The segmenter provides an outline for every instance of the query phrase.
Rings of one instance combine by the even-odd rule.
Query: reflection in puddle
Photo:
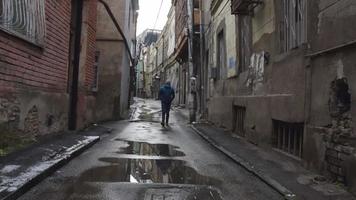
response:
[[[114,158],[101,158],[98,160],[112,164],[109,166],[103,166],[90,169],[81,174],[80,179],[81,181],[92,182],[119,182],[142,183],[161,183],[184,184],[209,185],[219,185],[220,181],[213,178],[200,175],[193,168],[186,166],[185,161],[163,159],[161,160],[135,159],[126,159]]]
[[[122,148],[116,153],[125,154],[144,155],[155,156],[176,157],[185,156],[185,154],[177,149],[178,149],[178,147],[166,144],[151,144],[142,142],[124,141],[128,143],[128,147]],[[117,139],[117,141],[123,141],[118,139]]]

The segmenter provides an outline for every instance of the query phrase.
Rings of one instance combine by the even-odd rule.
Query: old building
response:
[[[202,1],[202,8],[203,24],[204,24],[202,33],[204,40],[203,60],[201,61],[203,70],[200,75],[202,78],[201,85],[203,89],[203,97],[201,100],[201,105],[206,106],[207,110],[203,107],[201,111],[202,113],[209,112],[208,119],[216,123],[223,125],[228,125],[225,123],[231,123],[224,117],[232,117],[227,115],[227,113],[232,113],[232,108],[224,105],[227,105],[225,103],[231,104],[232,96],[237,96],[237,66],[236,45],[235,18],[231,14],[231,9],[229,5],[229,0],[215,0],[211,1]]]
[[[158,97],[160,86],[164,80],[163,65],[164,67],[164,52],[165,38],[166,32],[164,28],[163,30],[160,35],[160,36],[155,44],[154,48],[156,53],[154,54],[155,58],[151,58],[155,60],[155,64],[153,65],[152,74],[152,98],[157,99],[158,99]]]
[[[163,54],[164,60],[164,82],[168,81],[171,82],[172,87],[174,88],[176,93],[176,97],[173,103],[176,105],[180,104],[179,103],[179,98],[181,90],[180,86],[179,71],[179,64],[176,60],[174,56],[175,50],[175,39],[176,41],[175,34],[175,8],[172,6],[168,14],[168,18],[167,22],[165,26],[165,36],[164,55]]]
[[[33,138],[52,133],[82,129],[98,121],[126,117],[129,104],[130,86],[130,72],[134,63],[130,57],[134,56],[135,48],[136,22],[138,5],[138,1],[123,1],[119,3],[113,1],[83,0],[76,0],[46,1],[42,0],[24,1],[17,0],[13,1],[2,1],[0,21],[0,41],[1,45],[0,60],[0,134],[16,134],[22,138]],[[115,13],[113,17],[121,20],[116,27],[107,11],[112,9]],[[128,45],[124,45],[123,34],[127,40]],[[107,80],[112,80],[109,86]],[[118,28],[122,32],[120,36]],[[105,9],[103,5],[108,5]],[[113,106],[118,103],[118,107]]]
[[[117,1],[115,0],[105,0],[113,14],[113,19],[104,6],[98,6],[98,29],[96,41],[98,65],[98,77],[97,100],[96,107],[101,107],[96,112],[96,119],[101,121],[104,120],[118,119],[127,117],[130,98],[130,70],[135,66],[132,59],[136,57],[136,26],[138,5],[138,1],[124,0]],[[114,21],[116,21],[124,35],[121,35]]]
[[[306,61],[304,65],[306,73],[306,90],[305,125],[303,157],[309,167],[317,169],[346,184],[355,195],[356,193],[356,174],[354,170],[356,161],[355,150],[356,146],[355,139],[356,134],[354,129],[355,125],[356,109],[354,105],[356,88],[355,79],[355,42],[356,36],[354,27],[356,23],[356,11],[354,2],[350,1],[329,1],[324,0],[317,2],[301,1],[308,8],[307,16],[308,20],[307,27],[307,35],[306,40],[309,47],[305,55]]]
[[[206,38],[213,38],[205,55],[211,59],[206,61],[210,71],[209,75],[208,106],[208,119],[221,126],[226,127],[241,136],[260,146],[271,147],[285,151],[297,157],[302,155],[301,143],[303,139],[304,107],[304,84],[299,84],[305,82],[304,69],[304,34],[302,30],[297,30],[298,34],[292,34],[290,28],[283,28],[283,24],[275,22],[285,20],[282,9],[274,0],[258,1],[232,1],[232,7],[228,6],[229,1],[212,0],[210,8],[211,16],[211,24],[208,30]],[[280,146],[280,138],[286,138],[279,130],[289,130],[296,135],[288,146]],[[304,16],[298,16],[301,21],[294,26],[302,27],[305,23]],[[230,14],[231,12],[237,14],[236,18]],[[289,37],[280,36],[283,32]],[[284,38],[291,39],[285,42]],[[289,21],[284,24],[291,24]],[[297,9],[302,10],[302,6]]]
[[[188,90],[189,92],[188,85],[189,75],[188,62],[187,64],[188,58],[188,34],[187,27],[188,29],[187,14],[188,10],[187,9],[187,0],[179,1],[176,0],[172,2],[173,7],[174,5],[175,13],[175,58],[179,64],[179,79],[180,81],[177,90],[179,91],[179,95],[176,97],[179,101],[179,104],[183,105],[187,105],[188,101]]]
[[[189,107],[191,112],[191,120],[195,120],[193,114],[197,110],[198,104],[198,99],[200,99],[201,91],[195,86],[199,69],[201,56],[200,53],[200,26],[201,22],[200,11],[200,4],[201,4],[199,0],[183,0],[181,1],[175,0],[172,1],[172,6],[174,6],[175,12],[175,59],[179,64],[179,68],[178,72],[179,76],[179,82],[178,86],[179,94],[177,98],[179,99],[179,104]],[[191,87],[192,84],[194,87]]]
[[[97,3],[95,0],[84,1],[48,1],[38,0],[25,2],[16,0],[17,1],[3,1],[1,9],[0,39],[2,44],[0,72],[0,117],[1,133],[14,132],[35,136],[82,127],[92,119],[90,105],[93,98],[91,91],[94,80],[93,72],[95,48],[96,7]],[[21,20],[15,20],[15,8],[21,8],[17,13]]]
[[[354,147],[354,120],[355,111],[352,106],[354,87],[353,80],[355,71],[353,66],[355,62],[353,52],[355,36],[353,27],[355,20],[353,3],[349,1],[321,1],[315,2],[303,0],[292,1],[282,0],[249,1],[245,0],[231,0],[231,12],[235,17],[234,23],[223,9],[230,10],[229,6],[224,7],[224,1],[212,0],[210,9],[211,15],[204,18],[211,18],[205,36],[207,43],[205,55],[206,63],[204,67],[210,70],[208,77],[209,83],[208,102],[208,118],[217,125],[225,127],[259,146],[275,149],[299,160],[311,169],[317,170],[346,184],[351,190],[355,191],[355,174],[351,169],[355,166]],[[235,41],[224,34],[234,33],[232,29],[224,32],[224,24],[234,25],[236,32]],[[235,42],[235,51],[225,45]],[[236,61],[229,59],[236,52]],[[221,23],[216,31],[214,22]],[[220,19],[225,15],[225,21]]]
[[[140,94],[144,97],[152,98],[152,77],[153,64],[154,65],[156,64],[152,61],[156,61],[156,56],[153,52],[153,48],[159,37],[161,33],[161,30],[147,29],[137,37],[138,55],[139,65],[138,63],[136,71],[137,73],[138,83],[142,83],[142,87],[140,84],[138,87],[138,91],[141,90]]]
[[[154,81],[155,78],[157,78],[153,76],[155,69],[157,65],[157,49],[155,43],[152,43],[151,45],[147,47],[146,55],[145,60],[145,65],[144,63],[145,69],[145,88],[146,94],[148,98],[155,98]]]
[[[139,71],[144,71],[145,76],[144,81],[145,89],[147,97],[157,99],[160,87],[166,82],[170,81],[172,86],[175,90],[176,96],[174,103],[176,105],[181,105],[186,106],[188,95],[188,75],[184,66],[188,65],[182,61],[187,59],[185,57],[187,49],[183,49],[177,50],[176,47],[176,17],[175,13],[177,9],[174,5],[172,5],[168,14],[166,23],[162,31],[155,30],[155,32],[160,33],[157,38],[148,38],[148,30],[141,34],[139,37],[145,36],[147,38],[140,40],[143,46],[141,59],[143,60],[144,69]],[[144,41],[151,41],[148,48]]]

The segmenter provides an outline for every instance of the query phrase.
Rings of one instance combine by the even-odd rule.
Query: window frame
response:
[[[217,58],[216,63],[218,66],[217,78],[221,80],[227,79],[228,75],[227,74],[227,65],[226,67],[227,61],[227,57],[226,44],[225,29],[222,29],[217,32],[216,39]]]
[[[298,48],[307,42],[307,0],[280,0],[281,11],[280,14],[279,40],[280,44],[280,53],[286,53],[294,49]]]
[[[4,13],[5,10],[0,10],[1,16],[0,14],[0,31],[4,32],[10,35],[37,46],[43,48],[45,43],[46,31],[46,10],[45,12],[46,0],[36,0],[36,5],[33,5],[33,0],[28,3],[32,4],[30,9],[38,9],[35,13],[27,11],[26,16],[25,17],[33,17],[29,25],[25,24],[23,28],[25,30],[25,34],[22,33],[14,28],[7,25],[1,21],[1,19],[6,17],[1,17]],[[22,0],[11,0],[8,6]],[[4,1],[8,0],[0,0],[0,4],[2,4],[2,9],[5,9],[6,6],[3,5]],[[13,21],[14,16],[11,15],[12,19],[7,19]],[[29,29],[33,29],[35,26],[35,30],[30,30],[33,32],[29,32]],[[24,17],[23,12],[20,17]],[[22,7],[21,10],[26,12]],[[27,19],[29,23],[29,19]],[[24,2],[27,3],[29,2]],[[7,14],[10,15],[12,14]]]

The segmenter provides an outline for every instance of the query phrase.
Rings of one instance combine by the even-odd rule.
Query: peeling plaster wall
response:
[[[272,119],[293,123],[299,123],[304,122],[304,106],[305,102],[304,98],[305,84],[305,60],[304,56],[306,52],[305,46],[301,46],[286,53],[279,52],[279,33],[277,21],[281,17],[279,13],[280,9],[280,4],[276,3],[276,0],[266,0],[263,5],[257,7],[252,18],[252,29],[253,43],[252,52],[258,62],[246,68],[248,69],[240,73],[235,77],[227,80],[219,80],[210,84],[209,116],[209,120],[220,126],[224,127],[230,130],[234,127],[233,106],[246,107],[245,126],[246,130],[245,137],[252,142],[260,146],[271,147],[272,135],[273,129]]]
[[[311,168],[319,170],[328,176],[346,184],[353,193],[356,194],[356,174],[353,169],[356,167],[356,151],[355,123],[356,111],[355,107],[356,77],[356,48],[352,45],[346,45],[356,40],[356,31],[354,28],[356,24],[356,2],[351,0],[319,0],[321,1],[309,2],[309,10],[310,22],[309,26],[308,39],[310,43],[310,52],[316,55],[311,57],[310,68],[310,107],[308,123],[305,142],[305,164]],[[340,92],[340,84],[348,87],[349,87]],[[322,55],[317,53],[324,50]],[[351,95],[349,100],[347,95]]]
[[[219,67],[217,61],[217,36],[222,27],[224,28],[226,53],[225,59],[227,78],[231,78],[237,75],[237,66],[238,62],[236,56],[236,40],[235,19],[233,15],[231,15],[231,9],[229,4],[229,0],[223,0],[220,4],[216,11],[211,18],[211,38],[209,46],[211,59],[210,62],[212,67]]]
[[[253,24],[252,22],[253,36],[253,44],[254,44],[260,40],[265,34],[272,34],[275,30],[276,27],[275,22],[275,11],[274,0],[266,0],[263,5],[264,6],[259,6],[256,8],[254,17],[252,18]]]
[[[315,11],[312,8],[311,12],[315,12],[316,17],[314,22],[315,26],[311,30],[314,34],[310,35],[312,43],[312,50],[314,51],[326,49],[334,47],[351,41],[356,40],[356,29],[351,27],[356,27],[356,2],[353,0],[320,0],[313,3],[316,4],[314,7]]]
[[[5,91],[0,93],[0,125],[3,131],[8,131],[8,133],[21,133],[32,136],[39,136],[63,131],[67,129],[69,99],[68,95],[57,93],[49,93],[37,91],[17,90],[15,91]]]
[[[356,190],[356,173],[351,169],[356,162],[355,150],[356,144],[356,138],[354,129],[356,113],[354,107],[355,97],[354,93],[356,89],[355,80],[356,72],[355,68],[356,58],[355,47],[348,49],[343,49],[336,53],[329,54],[328,56],[321,56],[313,59],[311,65],[311,79],[312,83],[311,94],[311,104],[310,117],[307,134],[309,140],[305,145],[307,152],[317,152],[309,155],[305,158],[306,164],[310,167],[319,169],[329,176],[348,185],[354,193]],[[340,109],[340,102],[332,88],[335,87],[332,83],[337,80],[341,80],[346,78],[349,88],[348,92],[351,94],[351,108],[347,111]]]

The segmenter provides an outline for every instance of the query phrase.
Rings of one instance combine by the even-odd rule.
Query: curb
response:
[[[293,200],[297,199],[297,196],[292,192],[280,184],[279,182],[272,178],[266,175],[262,174],[259,170],[254,168],[251,164],[247,162],[243,159],[237,155],[232,153],[222,146],[207,136],[199,130],[193,125],[191,126],[190,126],[193,130],[195,132],[201,137],[205,140],[211,145],[217,149],[235,162],[251,173],[256,176],[265,183],[269,186],[271,187],[279,193],[284,196],[285,199],[289,200]]]
[[[71,153],[61,159],[40,173],[35,176],[30,180],[29,180],[21,186],[15,191],[1,199],[2,200],[15,200],[24,194],[28,191],[33,187],[52,174],[60,168],[62,167],[74,158],[78,156],[86,150],[93,146],[93,145],[99,141],[100,141],[100,137],[97,137],[97,138],[82,146],[77,149]]]

